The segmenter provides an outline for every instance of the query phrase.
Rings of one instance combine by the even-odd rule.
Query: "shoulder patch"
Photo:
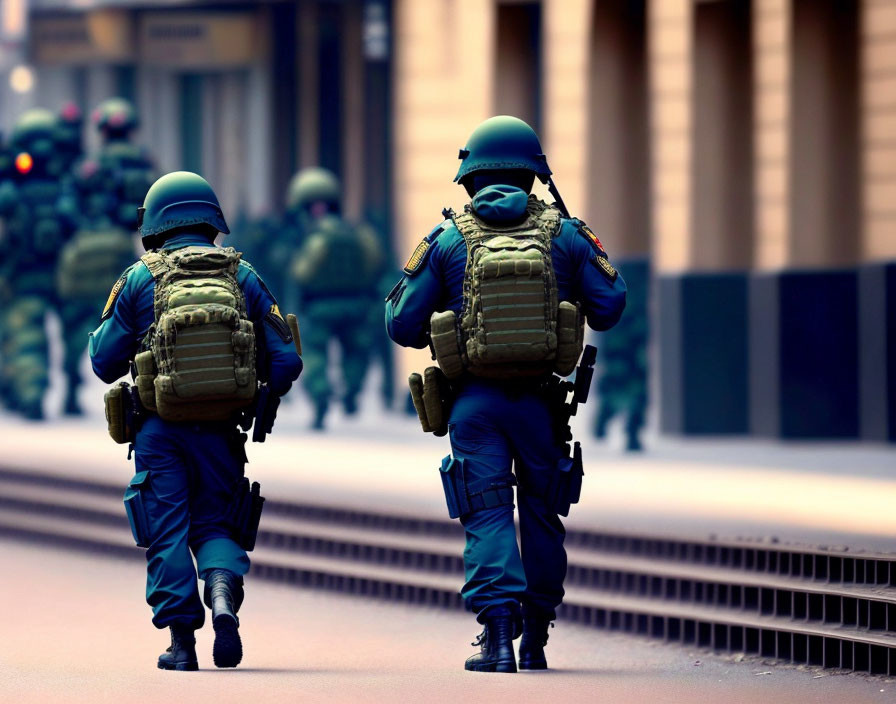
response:
[[[609,261],[606,256],[595,255],[592,259],[592,261],[602,274],[611,282],[615,282],[618,277],[618,272]]]
[[[407,261],[403,268],[404,273],[408,275],[415,275],[425,261],[426,255],[432,244],[427,239],[423,239],[417,246]]]
[[[445,223],[441,223],[432,230],[416,247],[407,261],[403,268],[403,272],[408,276],[412,276],[418,272],[422,266],[433,243],[445,230]]]
[[[266,320],[285,344],[293,341],[292,333],[288,325],[281,314],[278,306],[275,302],[271,306],[268,312],[265,316]]]
[[[578,232],[590,242],[592,246],[597,248],[604,255],[606,255],[606,251],[598,237],[593,232],[586,224],[580,221],[578,228]]]
[[[113,287],[107,300],[102,313],[101,320],[105,320],[111,317],[114,307],[115,302],[126,282],[128,276],[124,273],[116,282]]]

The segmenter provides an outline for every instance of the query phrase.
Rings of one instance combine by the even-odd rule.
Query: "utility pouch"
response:
[[[456,315],[452,310],[434,313],[430,318],[430,337],[435,358],[441,369],[448,379],[456,379],[462,375],[464,367],[459,340]]]
[[[453,402],[453,394],[447,379],[439,367],[428,367],[422,376],[416,372],[409,376],[409,386],[412,399],[424,432],[431,432],[440,437],[447,434],[447,424]]]
[[[145,548],[149,546],[151,537],[148,518],[144,502],[143,491],[150,483],[148,471],[142,471],[135,474],[126,489],[124,495],[124,505],[132,533],[137,546]]]
[[[147,410],[156,411],[155,388],[154,383],[157,373],[152,353],[153,352],[148,350],[139,353],[135,356],[134,361],[137,374],[135,378],[135,382],[141,403]]]
[[[244,477],[239,480],[235,493],[233,505],[233,523],[236,534],[236,541],[240,547],[248,552],[254,549],[256,541],[265,498],[260,495],[260,485],[257,481],[250,484],[248,478]]]
[[[135,434],[130,422],[130,404],[129,383],[121,382],[107,391],[104,396],[105,414],[110,436],[118,445],[133,442]]]
[[[580,498],[583,475],[583,466],[580,442],[575,442],[573,456],[560,458],[552,475],[547,494],[547,503],[554,512],[562,516],[568,516],[571,504],[577,503]]]
[[[434,429],[430,426],[423,400],[423,379],[421,375],[415,372],[410,375],[408,380],[412,401],[424,432],[433,432]]]
[[[455,458],[448,455],[441,462],[440,473],[450,518],[458,518],[470,512],[464,475],[464,460]]]
[[[584,320],[579,310],[578,306],[566,301],[561,301],[558,306],[557,328],[558,348],[554,367],[554,371],[563,378],[573,372],[584,348]]]

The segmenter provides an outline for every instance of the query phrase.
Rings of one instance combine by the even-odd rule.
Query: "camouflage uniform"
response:
[[[628,302],[625,315],[610,335],[601,335],[599,339],[599,376],[597,384],[600,405],[595,424],[595,435],[600,438],[605,437],[607,424],[616,415],[624,415],[628,451],[638,451],[642,449],[639,433],[644,424],[647,401],[648,370],[647,365],[648,313],[647,307],[648,289],[650,272],[647,260],[632,260],[618,263],[617,268],[625,277],[628,287]]]
[[[308,371],[304,387],[312,399],[315,407],[314,428],[322,428],[332,391],[327,375],[329,341],[334,338],[340,345],[343,383],[343,403],[347,415],[357,411],[357,399],[367,370],[372,342],[370,326],[371,308],[375,306],[380,260],[378,242],[369,230],[353,226],[336,216],[326,216],[320,220],[293,261],[291,272],[299,287],[305,318],[303,346],[305,364]]]
[[[82,381],[79,367],[87,345],[87,337],[109,291],[121,272],[133,259],[135,251],[132,235],[136,227],[137,210],[153,180],[154,168],[144,150],[128,141],[137,124],[136,114],[129,103],[120,99],[111,99],[101,104],[94,113],[94,121],[105,142],[96,156],[82,160],[76,167],[67,203],[79,223],[79,230],[61,254],[56,280],[59,296],[64,342],[64,369],[67,383],[64,409],[67,414],[81,413],[77,398],[77,390]]]
[[[340,344],[343,382],[343,402],[346,413],[353,414],[357,409],[357,401],[369,363],[370,351],[374,341],[371,322],[373,315],[382,316],[377,304],[382,270],[382,251],[377,237],[369,227],[350,224],[341,217],[341,190],[335,176],[326,170],[316,168],[300,171],[290,184],[287,197],[287,214],[295,225],[296,241],[301,244],[292,261],[286,300],[291,305],[300,297],[304,316],[303,333],[304,360],[307,370],[304,386],[315,406],[314,428],[322,429],[332,391],[327,375],[329,342],[334,339]]]
[[[27,112],[20,118],[9,142],[16,159],[13,177],[0,184],[0,218],[4,219],[4,239],[1,280],[6,282],[3,306],[4,315],[0,378],[7,406],[31,419],[43,418],[42,401],[48,385],[48,344],[45,328],[45,314],[56,302],[54,274],[58,253],[74,229],[74,224],[64,214],[60,207],[62,192],[60,178],[63,163],[55,149],[56,118],[49,111],[37,109]]]

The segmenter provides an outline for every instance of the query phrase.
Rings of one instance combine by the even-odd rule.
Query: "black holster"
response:
[[[579,442],[575,442],[572,457],[563,457],[559,459],[552,474],[547,493],[546,500],[551,509],[559,515],[568,516],[571,505],[578,502],[580,498],[583,476],[583,465],[581,447]]]
[[[470,512],[470,508],[468,500],[463,467],[464,460],[455,458],[448,455],[441,462],[440,473],[450,518],[458,518]]]
[[[248,478],[244,477],[239,480],[234,495],[232,514],[232,523],[234,527],[235,539],[239,546],[248,552],[254,549],[256,541],[265,498],[260,495],[260,485],[257,481],[250,484]]]

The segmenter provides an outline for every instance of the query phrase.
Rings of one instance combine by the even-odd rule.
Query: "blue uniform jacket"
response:
[[[113,297],[100,325],[89,337],[89,353],[94,372],[105,382],[112,383],[129,372],[129,363],[138,351],[140,343],[154,320],[154,279],[142,261],[138,261],[126,270],[113,291]],[[303,366],[292,341],[284,340],[269,314],[277,302],[250,264],[241,261],[236,279],[245,297],[248,316],[258,331],[263,326],[270,359],[269,382],[272,392],[281,395],[288,391],[293,381],[298,378]],[[203,235],[180,234],[165,242],[165,250],[193,246],[215,246]]]
[[[391,339],[404,347],[423,348],[428,344],[427,336],[431,315],[435,312],[450,310],[460,314],[463,298],[462,286],[468,250],[462,236],[451,220],[446,220],[434,229],[426,239],[430,244],[421,263],[412,271],[406,267],[406,273],[386,299],[386,328]],[[625,306],[626,288],[624,281],[609,264],[607,256],[598,240],[582,222],[576,219],[563,219],[557,236],[553,239],[551,255],[556,277],[559,300],[580,304],[590,328],[600,331],[611,328],[619,319]],[[508,222],[521,218],[526,206],[526,194],[519,189],[506,186],[492,186],[479,191],[473,201],[473,209],[485,221]]]

